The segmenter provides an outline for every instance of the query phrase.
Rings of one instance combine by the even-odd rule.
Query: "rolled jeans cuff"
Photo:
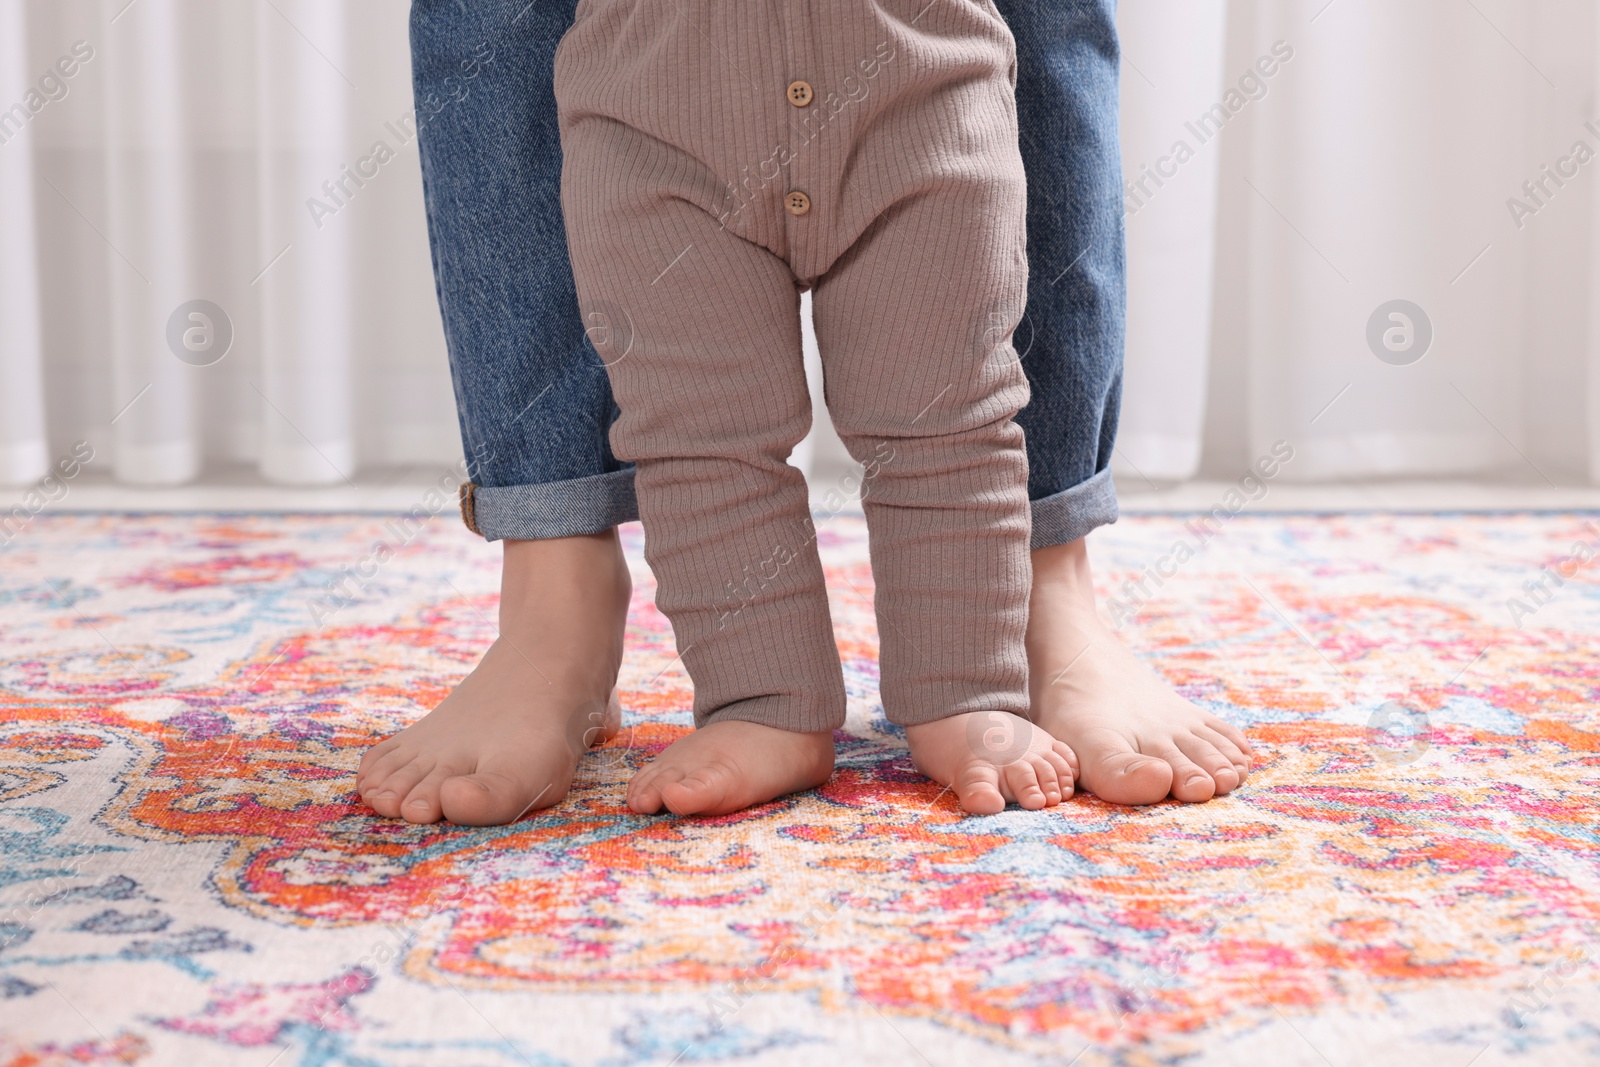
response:
[[[466,483],[461,486],[461,514],[467,527],[490,541],[508,539],[538,540],[594,534],[638,518],[634,486],[634,472],[631,468],[552,483],[489,487]]]
[[[1031,548],[1036,549],[1069,543],[1080,539],[1099,526],[1115,522],[1120,514],[1111,470],[1109,466],[1087,480],[1065,490],[1032,502],[1032,525]]]

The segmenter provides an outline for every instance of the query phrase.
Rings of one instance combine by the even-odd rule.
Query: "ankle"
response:
[[[551,607],[583,606],[586,614],[614,615],[625,621],[631,590],[631,577],[615,528],[596,534],[541,540],[508,540],[504,541],[500,609],[502,630],[544,613]]]
[[[1076,588],[1092,582],[1085,537],[1075,541],[1033,549],[1031,553],[1032,570],[1035,585],[1044,584],[1062,585]]]
[[[1073,542],[1036,549],[1031,554],[1033,584],[1030,599],[1030,618],[1052,619],[1071,624],[1074,620],[1087,624],[1098,619],[1092,573],[1090,568],[1085,538]]]
[[[615,529],[598,534],[536,541],[505,541],[499,621],[500,633],[510,655],[531,660],[545,681],[562,689],[587,692],[598,688],[610,692],[622,661],[624,633],[631,594],[631,578]]]

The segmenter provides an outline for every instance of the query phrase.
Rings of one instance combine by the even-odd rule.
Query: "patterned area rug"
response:
[[[1598,531],[1573,516],[1243,517],[1212,533],[1173,517],[1130,518],[1094,536],[1103,591],[1128,640],[1189,697],[1248,729],[1263,761],[1244,790],[1218,803],[1119,809],[1083,796],[1054,811],[967,818],[910,767],[901,734],[880,717],[864,528],[860,518],[829,519],[821,534],[852,702],[837,773],[825,788],[732,817],[698,820],[632,816],[621,803],[628,774],[689,726],[690,693],[630,527],[636,586],[622,694],[629,728],[584,762],[569,800],[507,828],[412,827],[374,817],[349,791],[360,751],[438,702],[492,639],[498,553],[442,517],[412,536],[375,516],[44,516],[0,557],[0,1064],[406,1065],[588,1067],[681,1063],[1457,1065],[1600,1062],[1600,584],[1590,566]]]

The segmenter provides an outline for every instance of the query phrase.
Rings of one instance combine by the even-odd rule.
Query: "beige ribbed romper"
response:
[[[913,725],[968,711],[1028,711],[1024,634],[1031,581],[1026,457],[1014,415],[1029,399],[1026,379],[1009,340],[1025,301],[1024,179],[1016,129],[1014,41],[990,0],[583,0],[554,60],[564,160],[562,199],[580,304],[622,414],[610,432],[616,456],[633,462],[648,559],[695,691],[696,723],[737,718],[800,732],[834,729],[844,723],[845,693],[804,480],[785,460],[812,420],[802,361],[799,294],[810,288],[830,412],[849,452],[862,463],[881,648],[881,695],[890,721]]]

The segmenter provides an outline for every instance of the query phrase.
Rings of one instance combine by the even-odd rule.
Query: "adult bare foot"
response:
[[[1186,803],[1204,801],[1236,789],[1248,774],[1252,750],[1242,731],[1182,698],[1127,649],[1096,612],[1085,541],[1081,540],[1032,552],[1034,580],[1027,637],[1034,722],[1075,750],[1080,762],[1079,785],[1101,799],[1120,804],[1152,804],[1171,796]]]
[[[427,824],[443,818],[467,826],[511,823],[530,810],[556,804],[567,794],[578,758],[589,747],[613,736],[621,721],[613,688],[620,665],[631,581],[615,530],[601,534],[539,541],[505,541],[499,636],[473,671],[429,715],[365,752],[356,775],[361,798],[381,815]]]
[[[953,790],[961,808],[975,814],[997,814],[1013,801],[1029,810],[1053,806],[1072,796],[1078,761],[1069,746],[1016,715],[997,711],[965,713],[905,728],[916,770]]]
[[[739,720],[714,721],[675,741],[632,779],[627,794],[628,807],[641,814],[655,814],[664,807],[677,815],[722,815],[760,804],[781,796],[819,786],[830,777],[835,760],[832,732],[799,733]]]

